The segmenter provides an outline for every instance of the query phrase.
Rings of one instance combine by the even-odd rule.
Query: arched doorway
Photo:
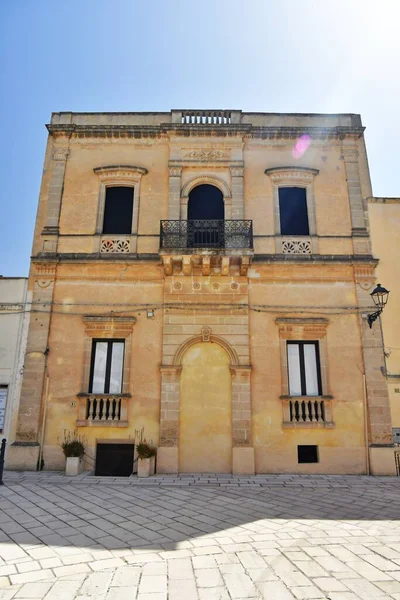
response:
[[[199,342],[189,347],[182,359],[182,371],[180,385],[180,408],[179,471],[186,472],[230,473],[232,469],[232,387],[230,367],[231,360],[226,350],[216,343]]]
[[[193,188],[189,194],[188,201],[188,247],[206,248],[215,247],[224,247],[224,202],[222,192],[215,186],[207,184],[202,184]]]

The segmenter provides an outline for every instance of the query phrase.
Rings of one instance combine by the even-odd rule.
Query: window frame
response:
[[[133,329],[136,322],[136,317],[128,316],[130,317],[86,315],[83,318],[85,330],[83,344],[83,362],[81,376],[80,391],[77,396],[88,396],[91,372],[93,339],[103,341],[124,341],[124,357],[123,368],[122,389],[121,396],[130,396],[131,378],[130,374],[131,370],[132,342]]]
[[[121,338],[92,338],[92,347],[89,380],[89,394],[104,394],[119,395],[123,393],[124,381],[125,346],[125,339]],[[104,392],[93,392],[93,386],[94,370],[96,354],[96,343],[106,343],[107,345],[106,367],[104,377]],[[112,345],[115,343],[123,343],[124,347],[123,351],[123,355],[121,379],[121,390],[118,392],[110,392],[111,367],[112,357]]]
[[[105,185],[103,215],[101,227],[101,232],[102,236],[112,237],[115,236],[128,236],[132,235],[134,224],[135,199],[135,186],[122,183],[118,185],[112,184]],[[107,194],[107,190],[115,188],[122,188],[120,187],[128,188],[132,190],[132,216],[131,220],[130,231],[125,233],[110,233],[104,232],[104,225],[106,210]]]
[[[97,167],[93,169],[94,173],[99,177],[99,191],[95,235],[94,252],[99,252],[102,238],[129,239],[130,243],[130,253],[137,253],[137,241],[139,221],[140,205],[140,190],[141,178],[148,173],[146,168],[130,165],[118,165],[116,166],[109,166]],[[133,204],[131,232],[128,234],[103,234],[103,228],[105,208],[106,191],[108,187],[129,187],[133,188]]]
[[[305,397],[309,398],[322,396],[322,386],[321,367],[320,354],[319,341],[313,340],[286,340],[287,362],[288,381],[289,391],[289,395],[292,397]],[[313,345],[315,348],[316,370],[317,376],[318,394],[307,394],[306,370],[305,365],[304,345]],[[299,363],[300,377],[301,395],[292,395],[290,389],[290,369],[288,353],[289,345],[297,345],[299,348]]]
[[[265,169],[265,174],[270,178],[272,185],[274,209],[275,249],[277,253],[283,253],[283,241],[298,238],[302,240],[310,239],[312,254],[318,254],[318,244],[316,218],[316,212],[314,188],[314,178],[320,173],[318,169],[306,167],[285,166]],[[279,197],[279,187],[297,187],[306,189],[306,200],[309,230],[309,235],[288,235],[282,236],[281,227]]]
[[[307,187],[299,185],[278,185],[278,193],[279,215],[279,228],[280,234],[284,237],[310,237],[310,221],[308,208],[307,197]],[[305,206],[307,221],[308,232],[303,234],[293,233],[287,233],[283,234],[281,233],[282,227],[281,199],[280,195],[280,191],[284,189],[300,189],[305,191]]]

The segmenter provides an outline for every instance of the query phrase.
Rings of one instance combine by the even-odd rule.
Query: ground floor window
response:
[[[296,341],[287,341],[287,348],[288,371],[289,387],[289,394],[292,396],[317,396],[322,395],[322,390],[319,351],[319,346],[317,341],[308,342]]]
[[[94,339],[92,349],[91,366],[89,388],[89,393],[98,394],[108,393],[113,394],[119,394],[122,392],[123,374],[124,350],[124,340],[116,340]]]
[[[2,385],[0,387],[0,433],[2,433],[4,429],[5,413],[7,400],[8,386]]]
[[[307,463],[319,463],[318,452],[318,446],[314,445],[297,445],[298,455],[298,464]]]

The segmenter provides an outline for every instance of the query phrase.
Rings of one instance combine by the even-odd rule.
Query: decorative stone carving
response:
[[[192,265],[191,256],[183,256],[182,261],[182,270],[184,275],[190,275],[192,270]]]
[[[193,289],[197,291],[201,289],[201,284],[199,282],[195,282],[193,285]]]
[[[206,276],[210,275],[211,269],[211,260],[210,256],[203,256],[202,261],[202,273],[205,277]]]
[[[187,198],[191,190],[195,187],[202,184],[206,184],[213,185],[219,189],[220,189],[223,194],[225,203],[231,199],[231,191],[228,185],[223,180],[218,177],[210,175],[199,175],[189,180],[183,187],[181,193],[181,198]]]
[[[127,239],[116,239],[108,238],[106,239],[102,239],[100,249],[100,253],[130,253],[130,241]]]
[[[53,156],[53,160],[58,161],[66,161],[68,156],[69,152],[68,148],[54,148]]]
[[[358,157],[358,150],[354,148],[349,148],[347,149],[343,149],[342,152],[342,156],[345,161],[349,162],[353,162],[357,161]]]
[[[163,264],[164,268],[164,272],[166,276],[168,276],[172,275],[173,269],[172,261],[172,257],[170,256],[163,256],[162,259]]]
[[[283,254],[312,254],[311,246],[311,242],[308,240],[282,240],[282,250]]]
[[[141,176],[148,173],[148,170],[146,168],[130,165],[111,165],[109,166],[98,167],[93,169],[94,173],[100,176],[101,180],[116,179],[114,178],[127,179],[140,180]]]
[[[182,288],[182,283],[180,282],[175,282],[173,286],[174,289],[177,290],[181,290]]]
[[[230,258],[229,256],[225,256],[222,258],[221,265],[221,273],[224,277],[225,276],[229,275],[230,265]]]
[[[169,176],[172,177],[180,177],[182,172],[182,167],[169,167],[168,172]]]
[[[195,150],[188,152],[184,154],[184,158],[195,159],[201,161],[211,161],[224,159],[229,158],[229,153],[219,150],[206,150]]]
[[[212,289],[215,290],[219,290],[220,288],[220,284],[218,282],[214,282],[212,285]]]
[[[231,290],[235,290],[235,291],[239,289],[239,284],[235,282],[231,283]]]
[[[251,258],[248,256],[243,256],[242,258],[241,256],[240,267],[240,275],[243,276],[247,276],[249,267],[250,265]]]
[[[319,170],[317,169],[302,167],[276,167],[276,168],[265,169],[265,174],[269,176],[273,182],[278,182],[282,180],[294,179],[298,181],[308,182],[312,182],[314,177],[319,173]]]
[[[211,340],[211,328],[208,326],[204,326],[201,330],[202,341],[205,342],[210,342]]]
[[[232,167],[230,168],[231,176],[234,177],[243,177],[244,175],[244,168],[242,167]]]

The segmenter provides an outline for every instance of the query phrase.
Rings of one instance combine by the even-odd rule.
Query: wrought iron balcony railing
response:
[[[253,229],[251,220],[162,220],[160,223],[160,249],[167,249],[248,249],[253,249]]]

